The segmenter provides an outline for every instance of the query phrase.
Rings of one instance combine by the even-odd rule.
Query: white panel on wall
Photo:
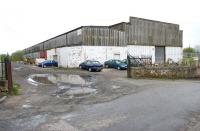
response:
[[[144,46],[132,45],[128,45],[127,48],[128,52],[127,50],[128,54],[129,54],[135,57],[141,57],[139,58],[144,57],[152,57],[152,61],[154,64],[155,60],[155,46]]]
[[[57,55],[58,57],[57,57],[59,61],[59,49],[60,48],[56,48],[56,49],[47,50],[47,59],[49,60],[53,60],[54,56]]]
[[[177,62],[181,60],[182,58],[182,47],[167,47],[165,48],[166,56],[166,61],[169,59],[171,59],[175,62]]]
[[[78,67],[81,62],[82,62],[83,55],[82,54],[82,49],[83,51],[82,47],[70,47],[70,49],[68,59],[68,63],[69,67]]]
[[[117,54],[120,58],[118,59],[122,60],[127,58],[127,47],[121,47],[109,46],[111,47],[107,47],[107,60],[112,59],[116,59],[115,57]]]
[[[64,47],[59,49],[60,60],[59,65],[59,66],[67,68],[68,67],[78,67],[79,65],[83,60],[83,48],[80,46],[75,46],[73,47]]]
[[[96,60],[102,63],[106,60],[106,48],[103,46],[83,46],[84,50],[83,57],[84,55],[84,60]]]
[[[83,52],[84,60],[96,60],[103,64],[104,62],[108,60],[116,58],[114,57],[117,53],[119,57],[119,59],[124,60],[122,59],[126,59],[127,55],[127,47],[123,47],[109,46],[83,46],[84,50]]]

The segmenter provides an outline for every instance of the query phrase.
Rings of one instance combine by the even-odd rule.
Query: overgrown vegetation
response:
[[[185,53],[195,53],[195,49],[190,47],[186,48],[184,48],[183,51]]]
[[[23,61],[23,59],[24,51],[20,50],[17,51],[13,53],[12,52],[11,59],[13,61]]]
[[[19,93],[20,85],[15,82],[13,84],[13,92],[12,90],[13,95],[18,95]]]
[[[7,54],[0,54],[0,61],[5,60],[3,59],[9,58],[9,55]]]
[[[12,89],[12,95],[18,95],[19,93],[20,88],[21,88],[19,84],[15,82],[13,84],[13,89],[12,87],[13,91]],[[1,88],[0,96],[4,96],[8,95],[8,91],[7,87],[2,87],[4,88]]]

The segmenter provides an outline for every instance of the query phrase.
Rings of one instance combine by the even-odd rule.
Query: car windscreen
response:
[[[116,63],[119,64],[123,63],[124,64],[122,61],[118,60],[117,59]]]
[[[91,61],[92,64],[100,64],[100,62],[96,61]]]

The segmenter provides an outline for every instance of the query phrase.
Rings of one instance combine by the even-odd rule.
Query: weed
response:
[[[15,82],[14,81],[13,88],[13,92],[12,90],[13,94],[14,95],[18,95],[19,93],[20,85]]]

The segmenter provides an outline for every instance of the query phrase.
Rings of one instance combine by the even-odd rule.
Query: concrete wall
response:
[[[97,60],[102,63],[103,63],[108,60],[113,59],[118,59],[122,60],[127,58],[127,47],[123,47],[109,46],[83,46],[84,52],[84,60]]]
[[[60,67],[66,67],[64,68],[71,67],[78,67],[80,63],[86,60],[96,60],[102,63],[103,64],[106,60],[115,59],[120,59],[122,60],[127,58],[127,47],[106,46],[75,46],[73,47],[65,47],[54,49],[48,50],[47,53],[47,58],[48,60],[52,60],[54,59],[54,55],[57,55],[57,60]]]
[[[134,45],[130,45],[126,47],[110,46],[81,46],[65,47],[54,49],[52,49],[47,51],[47,59],[52,60],[54,59],[54,55],[57,55],[57,60],[59,64],[59,66],[64,67],[78,67],[78,65],[82,62],[86,60],[97,60],[103,64],[106,61],[112,59],[120,59],[122,60],[127,58],[127,54],[129,54],[135,57],[152,57],[152,62],[155,63],[155,46],[142,46]],[[167,47],[165,48],[166,62],[169,58],[171,59],[175,62],[177,62],[182,59],[182,48],[180,47]]]
[[[127,48],[129,54],[135,57],[152,57],[152,62],[155,63],[155,46],[146,46],[132,45],[128,45]],[[165,47],[165,60],[166,62],[169,58],[171,59],[175,62],[177,62],[181,60],[182,58],[182,47]]]
[[[152,57],[152,61],[154,64],[155,60],[155,46],[145,46],[133,45],[129,45],[127,46],[128,52],[129,54],[135,57]]]
[[[60,48],[59,51],[59,58],[60,58],[58,62],[60,67],[66,67],[64,68],[71,67],[78,67],[79,65],[83,60],[83,47],[81,46],[77,46],[73,47],[68,47]]]
[[[78,67],[78,66],[83,60],[83,51],[82,53],[83,49],[82,46],[76,46],[72,47],[65,47],[61,48],[53,49],[47,51],[47,58],[48,60],[52,60],[54,59],[54,55],[58,55],[57,56],[58,65],[61,67],[66,67],[64,68],[71,67]]]
[[[181,60],[182,58],[182,54],[183,52],[181,47],[166,47],[165,49],[166,57],[166,61],[170,58],[171,59],[175,62],[177,62]]]

